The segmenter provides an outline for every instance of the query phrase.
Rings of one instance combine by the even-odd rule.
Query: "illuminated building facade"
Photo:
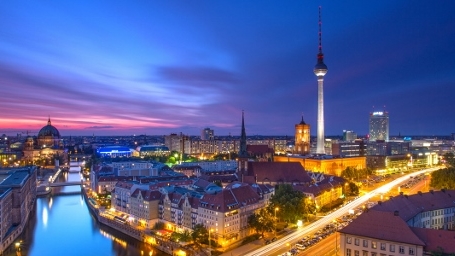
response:
[[[370,113],[369,124],[369,140],[372,141],[381,140],[388,141],[389,139],[389,116],[388,112],[384,111],[376,111],[378,112],[374,112]]]
[[[356,169],[362,169],[366,168],[366,157],[362,156],[345,158],[339,158],[329,157],[325,158],[315,157],[281,156],[274,156],[274,161],[279,162],[300,162],[304,169],[308,171],[315,172],[321,172],[325,174],[340,176],[342,171],[348,167],[352,167]]]
[[[45,125],[39,132],[37,137],[27,136],[24,146],[23,151],[24,155],[22,159],[26,165],[31,164],[50,165],[54,165],[58,166],[60,164],[58,160],[65,161],[67,153],[66,149],[64,151],[63,141],[57,128],[51,125],[51,121],[49,117],[46,127]]]
[[[295,125],[295,142],[294,153],[303,155],[311,153],[310,152],[310,125],[305,123],[302,115],[302,119],[300,123]]]
[[[209,128],[206,128],[201,131],[201,140],[213,140],[214,138],[214,130],[213,130]]]

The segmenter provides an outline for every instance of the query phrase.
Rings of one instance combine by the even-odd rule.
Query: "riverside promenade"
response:
[[[205,256],[206,254],[192,250],[188,250],[188,248],[182,248],[180,244],[169,240],[152,234],[150,229],[146,229],[142,227],[130,225],[129,223],[121,223],[115,220],[114,216],[104,211],[104,209],[100,209],[95,200],[89,196],[87,192],[87,188],[82,186],[81,191],[83,195],[90,212],[96,219],[100,223],[119,231],[135,239],[144,243],[149,244],[163,252],[164,252],[170,255],[184,255]]]

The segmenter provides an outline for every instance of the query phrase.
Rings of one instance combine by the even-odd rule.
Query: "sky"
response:
[[[318,6],[322,7],[322,49],[328,72],[324,79],[325,135],[341,135],[343,130],[351,130],[361,135],[368,134],[369,113],[373,111],[389,111],[391,135],[450,135],[455,129],[455,1],[270,1],[266,0],[236,1],[116,1],[110,0],[88,1],[0,1],[0,133],[10,135],[29,133],[34,136],[50,119],[63,136],[90,135],[166,135],[174,132],[197,136],[206,127],[213,129],[216,135],[240,135],[241,117],[244,110],[246,135],[294,135],[295,127],[302,119],[311,126],[311,135],[317,135],[317,81],[313,71],[318,51]]]

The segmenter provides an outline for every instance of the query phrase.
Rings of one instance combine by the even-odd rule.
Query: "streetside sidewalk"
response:
[[[262,239],[260,239],[244,245],[228,251],[220,255],[223,256],[233,256],[244,255],[249,252],[253,251],[259,248],[264,245],[264,240]]]

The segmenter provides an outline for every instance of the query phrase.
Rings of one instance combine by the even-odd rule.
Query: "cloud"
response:
[[[116,128],[113,126],[107,125],[105,126],[94,126],[86,127],[83,129],[107,129]]]
[[[235,75],[235,74],[229,71],[212,67],[176,67],[169,66],[165,67],[160,67],[156,68],[156,72],[158,76],[166,80],[177,82],[194,83],[234,83],[238,82],[238,80]]]

